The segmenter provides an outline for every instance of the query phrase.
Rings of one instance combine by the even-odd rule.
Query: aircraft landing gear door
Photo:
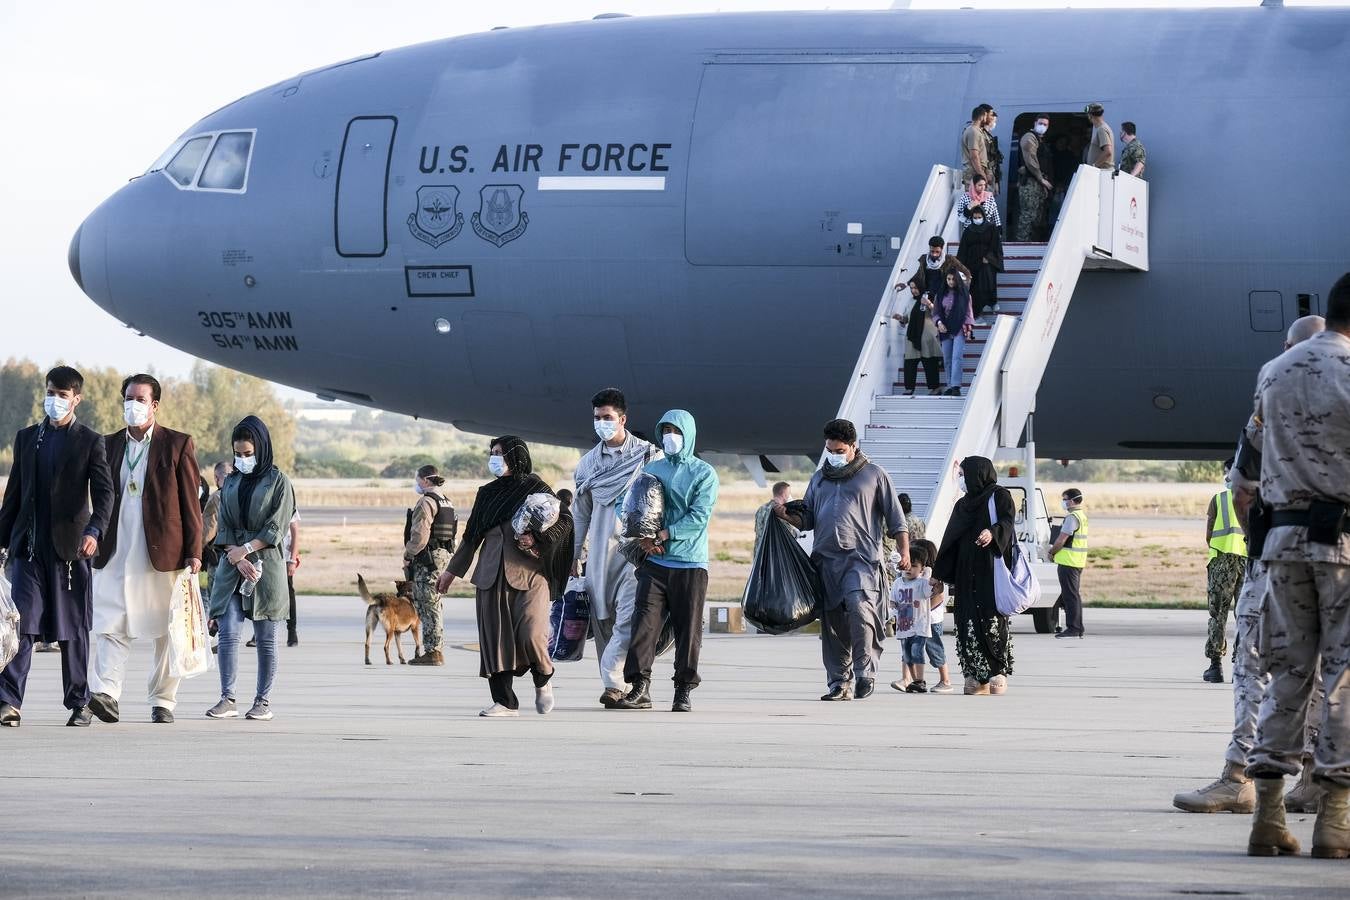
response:
[[[393,117],[357,117],[348,122],[341,153],[335,193],[335,249],[341,257],[382,257],[387,249],[387,188],[397,119]]]

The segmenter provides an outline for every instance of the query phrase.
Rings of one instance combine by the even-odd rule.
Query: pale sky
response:
[[[183,375],[194,358],[130,331],[83,296],[69,275],[65,256],[70,239],[82,218],[129,178],[142,173],[181,132],[205,114],[248,93],[297,73],[361,54],[505,25],[518,26],[584,19],[608,10],[643,15],[788,9],[886,9],[891,0],[823,3],[803,0],[551,0],[547,2],[405,2],[401,0],[347,0],[318,4],[247,0],[218,4],[85,0],[0,0],[0,107],[5,110],[4,138],[0,145],[0,357],[27,356],[44,366],[59,357],[84,363]],[[1043,2],[1022,0],[912,0],[912,8],[984,7],[1253,6],[1259,1],[1162,2],[1158,0]],[[1338,5],[1312,1],[1287,5]]]

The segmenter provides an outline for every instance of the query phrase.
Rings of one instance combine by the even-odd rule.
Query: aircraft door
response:
[[[335,193],[335,249],[342,257],[382,257],[387,250],[387,187],[392,155],[393,141],[397,126],[396,117],[354,117],[347,126],[340,158]]]

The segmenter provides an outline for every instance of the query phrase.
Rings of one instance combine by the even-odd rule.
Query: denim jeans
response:
[[[235,684],[238,668],[238,658],[244,620],[240,597],[236,594],[231,597],[224,615],[218,618],[219,635],[218,658],[222,698],[235,700]],[[255,620],[253,624],[258,659],[257,690],[254,702],[267,702],[275,679],[277,665],[277,635],[281,621]]]
[[[963,380],[963,371],[966,342],[964,331],[960,331],[953,335],[943,335],[941,339],[941,346],[948,387],[961,387]]]

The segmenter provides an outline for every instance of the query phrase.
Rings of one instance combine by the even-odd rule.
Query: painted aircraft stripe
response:
[[[538,191],[664,191],[666,180],[665,176],[541,176],[538,180]]]

